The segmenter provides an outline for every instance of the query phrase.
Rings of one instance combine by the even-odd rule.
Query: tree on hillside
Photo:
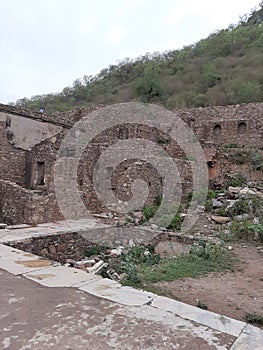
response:
[[[164,103],[167,97],[167,95],[164,87],[161,82],[159,77],[159,73],[155,71],[151,66],[150,68],[146,68],[144,73],[142,77],[140,78],[135,86],[135,92],[136,96],[140,98],[142,102],[150,103],[151,102],[159,102]]]

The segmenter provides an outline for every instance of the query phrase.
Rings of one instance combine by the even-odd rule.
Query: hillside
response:
[[[231,25],[227,28],[213,33],[207,38],[180,50],[168,51],[161,53],[147,54],[134,60],[126,59],[117,65],[111,65],[103,70],[96,76],[88,76],[75,80],[72,87],[65,87],[61,93],[34,96],[30,99],[26,98],[17,101],[15,105],[36,111],[42,106],[46,113],[51,113],[99,103],[108,104],[131,101],[157,102],[163,104],[170,109],[186,107],[195,107],[217,105],[224,105],[263,101],[263,1],[259,10],[253,10],[249,16],[244,16],[237,25]]]

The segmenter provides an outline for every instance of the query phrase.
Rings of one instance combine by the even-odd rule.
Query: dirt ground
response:
[[[234,244],[233,251],[240,260],[240,265],[237,271],[233,273],[228,273],[217,275],[211,275],[194,279],[192,278],[186,278],[183,280],[178,280],[171,282],[160,282],[154,285],[160,289],[161,293],[180,301],[196,306],[198,301],[202,301],[208,306],[208,310],[228,316],[237,319],[244,321],[246,312],[263,314],[263,254],[258,251],[256,246],[250,245]]]

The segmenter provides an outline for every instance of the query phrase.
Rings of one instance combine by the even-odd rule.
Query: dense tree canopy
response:
[[[168,51],[162,53],[156,52],[152,54],[148,53],[134,60],[126,58],[117,65],[111,65],[107,68],[102,69],[96,76],[85,75],[80,79],[76,79],[71,87],[65,87],[60,93],[34,96],[30,98],[24,98],[17,101],[16,105],[36,111],[42,106],[48,114],[57,111],[65,111],[73,108],[102,103],[107,104],[130,101],[155,102],[165,104],[169,109],[185,107],[234,104],[263,101],[263,2],[261,2],[259,10],[252,10],[250,14],[242,17],[237,25],[230,25],[228,29],[224,29],[213,33],[207,38],[180,50]]]

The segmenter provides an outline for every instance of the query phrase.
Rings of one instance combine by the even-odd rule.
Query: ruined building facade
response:
[[[0,106],[0,221],[9,224],[27,223],[34,224],[62,220],[63,216],[58,206],[54,189],[54,165],[62,141],[75,122],[86,116],[94,110],[103,107],[99,106],[50,116],[34,113],[5,105]],[[243,155],[250,155],[248,151],[257,152],[262,157],[263,143],[263,103],[253,103],[245,105],[187,109],[174,111],[176,115],[183,119],[193,131],[197,139],[202,146],[207,160],[207,167],[210,179],[218,182],[223,181],[226,176],[240,172],[250,180],[259,180],[263,178],[262,167],[254,165]],[[83,201],[88,209],[92,212],[107,211],[98,198],[94,189],[93,178],[93,170],[97,160],[107,147],[117,141],[133,138],[146,139],[157,143],[164,148],[177,163],[180,174],[184,195],[191,191],[192,179],[191,161],[178,146],[175,140],[170,140],[167,134],[157,129],[142,125],[126,124],[124,119],[123,124],[98,134],[89,144],[86,148],[81,159],[78,172],[78,186]],[[121,202],[129,199],[131,195],[130,185],[134,179],[140,178],[148,183],[149,195],[146,203],[150,204],[157,195],[162,193],[162,180],[156,170],[137,156],[133,159],[125,161],[118,165],[114,171],[112,179],[112,189]],[[69,148],[65,157],[74,157],[74,150]]]

